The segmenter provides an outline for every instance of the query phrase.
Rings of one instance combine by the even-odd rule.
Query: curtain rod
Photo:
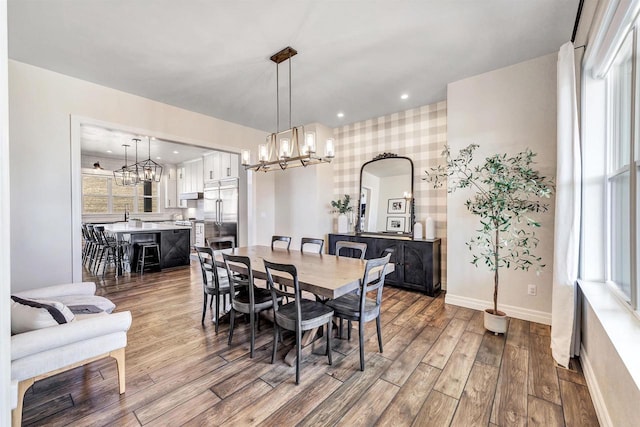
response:
[[[584,2],[584,0],[580,0],[580,2],[578,8],[577,13],[574,24],[571,40],[572,43],[574,43],[580,20]]]

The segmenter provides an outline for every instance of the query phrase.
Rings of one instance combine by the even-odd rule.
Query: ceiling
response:
[[[81,153],[85,155],[108,158],[123,159],[125,154],[124,144],[130,145],[127,149],[127,155],[130,162],[135,162],[136,143],[133,139],[141,139],[138,143],[138,161],[150,158],[162,164],[177,164],[182,162],[199,158],[204,154],[212,152],[212,150],[192,145],[156,138],[151,135],[138,135],[115,129],[109,129],[97,126],[87,125],[81,125]]]
[[[8,0],[9,58],[204,114],[270,132],[276,129],[276,66],[268,57],[289,45],[299,52],[292,60],[292,125],[318,122],[333,127],[445,100],[447,83],[557,51],[570,38],[579,0],[450,0],[353,0],[349,1],[291,0],[245,0],[241,1],[163,0]],[[281,129],[288,127],[288,62],[280,65]]]

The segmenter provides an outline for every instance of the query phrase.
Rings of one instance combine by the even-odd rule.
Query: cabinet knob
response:
[[[227,177],[230,177],[231,175],[231,169],[229,166],[227,169]]]
[[[212,177],[213,171],[209,171],[209,179],[213,179],[213,175]]]

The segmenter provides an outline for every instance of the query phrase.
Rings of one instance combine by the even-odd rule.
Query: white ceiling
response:
[[[292,59],[293,125],[317,122],[333,127],[445,100],[447,83],[553,52],[570,38],[579,0],[410,0],[353,0],[349,1],[275,0],[212,1],[176,0],[8,0],[9,56],[13,59],[166,103],[270,132],[276,128],[275,65],[267,58],[289,44],[300,52]],[[287,102],[287,62],[281,65],[281,101]],[[287,127],[288,107],[281,107],[281,122]],[[408,93],[409,99],[400,100],[401,93]]]

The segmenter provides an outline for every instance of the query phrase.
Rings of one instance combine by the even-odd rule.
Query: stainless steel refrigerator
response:
[[[238,201],[238,178],[231,178],[217,181],[211,181],[205,182],[204,191],[203,190],[204,202],[205,238],[210,241],[216,237],[225,237],[232,236],[235,241],[235,246],[238,246],[238,214],[239,210]]]

